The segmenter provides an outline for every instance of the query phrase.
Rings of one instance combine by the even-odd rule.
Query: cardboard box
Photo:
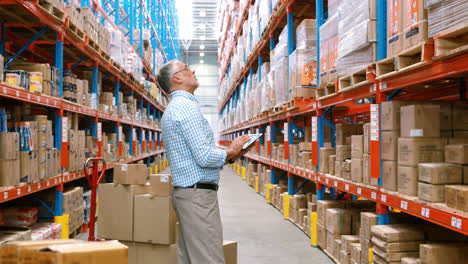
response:
[[[299,151],[312,151],[312,142],[300,142],[299,145]]]
[[[363,153],[366,154],[370,154],[370,123],[367,123],[363,125]]]
[[[468,184],[468,166],[463,166],[463,184]]]
[[[317,243],[322,249],[326,249],[327,247],[327,233],[325,225],[317,224]]]
[[[418,251],[408,252],[399,252],[389,253],[385,252],[381,249],[377,247],[374,247],[373,249],[373,253],[386,261],[390,263],[396,262],[400,262],[402,257],[417,257],[419,256],[419,252]]]
[[[360,159],[353,158],[351,161],[351,180],[354,182],[362,183],[363,181],[363,161],[364,160]]]
[[[432,264],[455,263],[462,263],[466,262],[466,254],[468,250],[468,243],[456,243],[448,244],[437,243],[433,244],[420,244],[420,260],[422,264]]]
[[[361,124],[337,124],[336,127],[336,145],[350,145],[351,143],[351,136],[354,135],[362,135],[363,133],[363,125]]]
[[[398,167],[398,182],[397,184],[398,188],[397,188],[399,193],[406,195],[413,196],[417,196],[418,192],[417,190],[418,186],[418,172],[417,167],[399,166]]]
[[[456,145],[449,145],[445,146],[445,158],[446,162],[460,164],[468,164],[468,144],[460,144]]]
[[[394,0],[388,1],[387,10],[387,26],[388,30],[387,45],[387,57],[389,58],[397,55],[403,48],[403,38],[402,34],[403,28],[403,4],[402,0]]]
[[[381,105],[381,129],[382,131],[393,130],[400,130],[400,107],[408,104],[411,102],[399,101],[389,101],[387,102],[382,102]]]
[[[329,166],[328,162],[329,160],[329,156],[334,155],[335,155],[336,151],[336,149],[332,148],[320,148],[320,171],[323,173],[328,173]]]
[[[146,164],[115,164],[114,169],[114,183],[123,184],[135,184],[144,185],[148,176],[148,170]]]
[[[321,200],[317,201],[318,223],[321,225],[326,225],[327,217],[326,210],[330,208],[345,208],[346,204],[344,201],[326,200]]]
[[[405,258],[401,258],[401,264],[420,264],[420,260],[419,258],[411,257],[403,257]]]
[[[452,126],[454,130],[468,130],[468,117],[466,114],[468,110],[468,103],[464,101],[456,101],[452,103]]]
[[[31,240],[31,229],[27,227],[5,226],[0,226],[0,245],[7,243],[16,241],[20,241]],[[2,259],[1,255],[0,257],[0,261]]]
[[[134,211],[134,196],[136,195],[148,193],[148,187],[141,185],[115,185],[111,183],[100,184],[98,190],[98,204],[99,220],[97,223],[98,237],[102,238],[129,241],[133,241]]]
[[[343,161],[346,159],[350,159],[351,157],[351,145],[336,145],[336,160],[339,161]]]
[[[403,13],[403,50],[422,44],[421,42],[428,40],[428,33],[427,10],[425,7],[424,0],[404,0],[403,3],[404,7],[403,8],[404,12]]]
[[[400,135],[400,131],[382,131],[382,145],[381,156],[383,160],[397,161],[398,157],[398,139]]]
[[[419,249],[419,245],[425,242],[423,241],[418,241],[398,242],[390,243],[386,242],[379,238],[374,236],[371,240],[373,246],[379,248],[383,251],[387,253],[404,252],[411,252],[418,251]]]
[[[129,256],[129,260],[128,264],[143,264],[147,263],[162,264],[177,264],[177,245],[174,244],[170,245],[157,245],[144,243],[128,242],[124,242],[128,247]]]
[[[468,205],[467,207],[468,201],[468,185],[446,185],[445,188],[445,198],[447,206],[453,208],[463,211],[468,212]]]
[[[16,160],[0,160],[0,187],[7,187],[12,186],[19,185],[20,181],[20,160],[18,159]]]
[[[332,234],[337,235],[352,235],[352,228],[353,214],[357,214],[351,210],[347,209],[335,208],[330,208],[326,210],[326,218],[327,216],[326,224],[326,228],[329,233],[328,235]]]
[[[350,254],[351,249],[350,247],[352,243],[359,243],[360,239],[359,236],[353,235],[344,235],[342,236],[341,237],[342,241],[341,246],[341,251],[345,252],[346,254]]]
[[[153,174],[149,176],[150,180],[150,193],[151,195],[160,196],[170,196],[173,190],[172,179],[172,175],[166,174]]]
[[[360,263],[361,255],[361,244],[359,243],[352,243],[350,247],[351,248],[351,252],[350,255],[351,259],[355,261],[356,263]]]
[[[384,241],[389,243],[396,242],[419,241],[424,241],[424,231],[421,226],[417,225],[405,224],[391,224],[389,225],[375,225],[371,227],[372,235],[377,237]]]
[[[350,262],[350,253],[346,252],[342,250],[340,252],[340,256],[339,260],[341,264],[349,264]]]
[[[420,163],[426,163],[443,162],[443,156],[444,158],[443,149],[444,149],[443,140],[439,138],[398,138],[398,164],[406,166],[416,166]]]
[[[167,245],[175,243],[175,232],[176,216],[173,208],[171,199],[168,197],[157,197],[147,194],[135,195],[134,220],[134,241],[155,244],[163,244]]]
[[[370,155],[366,154],[364,154],[363,157],[363,171],[362,173],[363,183],[369,185],[374,185],[374,181],[376,181],[377,179],[377,183],[378,185],[378,179],[371,178],[371,166],[370,168],[371,164]]]
[[[103,263],[128,264],[128,248],[124,245],[117,241],[105,241],[103,242],[87,242],[72,244],[52,245],[42,248],[38,248],[35,250],[27,250],[23,251],[23,255],[25,258],[29,258],[33,260],[32,262],[23,262],[26,263],[61,263],[65,264],[80,263]]]
[[[382,164],[382,187],[387,190],[393,191],[397,191],[398,189],[398,177],[397,170],[398,166],[396,161],[383,161]]]
[[[340,258],[341,246],[341,238],[337,239],[334,240],[333,251],[333,256],[336,258],[334,259],[338,259]]]
[[[327,244],[326,248],[329,253],[333,255],[335,251],[335,240],[340,239],[341,235],[333,234],[327,231]]]
[[[26,241],[11,241],[7,244],[3,244],[0,248],[0,263],[17,263],[20,256],[24,260],[34,263],[35,259],[32,259],[29,255],[25,260],[24,257],[24,252],[27,251],[41,249],[50,245],[68,244],[75,243],[82,243],[82,241],[71,239],[65,240],[46,240],[30,241],[32,240]]]
[[[0,132],[0,159],[5,160],[14,160],[19,159],[19,152],[20,148],[19,141],[19,133],[15,132]]]
[[[328,161],[329,167],[329,174],[335,175],[335,167],[336,159],[336,155],[333,155],[329,156],[329,163]]]
[[[372,244],[371,244],[370,240],[364,239],[361,237],[360,241],[361,247],[361,252],[360,263],[369,263],[369,249],[372,248]]]
[[[356,158],[360,159],[364,153],[364,136],[362,135],[355,135],[351,136],[351,158]]]
[[[461,184],[463,181],[463,170],[462,172],[463,167],[458,165],[447,163],[421,163],[418,165],[419,177],[419,181],[434,184]]]
[[[223,241],[224,256],[225,260],[225,264],[237,264],[237,242],[235,241]]]
[[[406,106],[401,106],[401,137],[440,137],[440,118],[433,118],[436,116],[440,116],[441,111],[439,105],[410,105]]]
[[[444,202],[445,200],[445,185],[427,184],[428,183],[419,182],[418,185],[418,198],[429,202]]]
[[[376,213],[368,212],[361,212],[360,215],[360,236],[365,239],[370,240],[372,236],[371,227],[375,225],[377,225],[378,220],[378,216]]]

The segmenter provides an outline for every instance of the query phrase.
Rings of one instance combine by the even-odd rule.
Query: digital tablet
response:
[[[250,140],[246,143],[244,144],[242,148],[243,150],[247,149],[257,140],[262,136],[264,135],[262,134],[250,134]]]

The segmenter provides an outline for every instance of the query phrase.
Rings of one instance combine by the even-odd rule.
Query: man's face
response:
[[[175,70],[173,76],[173,81],[179,84],[181,84],[190,87],[194,90],[198,88],[199,84],[198,80],[195,75],[195,71],[191,69],[190,68],[189,66],[180,61],[176,61],[175,63],[174,61],[174,66]]]

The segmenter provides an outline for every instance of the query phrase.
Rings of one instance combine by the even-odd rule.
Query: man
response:
[[[172,173],[174,189],[172,199],[175,210],[178,217],[180,226],[178,246],[178,264],[224,264],[222,229],[217,194],[219,178],[219,172],[227,162],[232,162],[247,152],[241,148],[251,138],[246,135],[236,138],[226,150],[216,148],[213,133],[208,122],[203,116],[198,106],[198,102],[194,95],[194,91],[198,88],[199,84],[194,72],[186,65],[179,61],[175,60],[169,62],[162,67],[158,76],[158,82],[163,89],[170,94],[171,100],[166,108],[162,118],[162,137]]]

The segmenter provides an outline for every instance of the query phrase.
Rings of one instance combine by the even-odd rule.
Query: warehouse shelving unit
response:
[[[151,63],[143,59],[143,29],[151,32],[150,43],[161,52],[165,61],[179,57],[179,47],[177,39],[177,20],[175,16],[175,1],[159,1],[104,0],[58,1],[61,7],[49,9],[50,3],[45,0],[28,1],[24,0],[0,0],[0,12],[3,16],[1,27],[0,51],[3,56],[7,53],[14,54],[12,58],[22,57],[27,62],[49,63],[60,69],[59,98],[36,93],[4,83],[0,83],[0,97],[7,98],[45,107],[54,114],[55,139],[54,147],[61,151],[62,157],[61,163],[62,173],[52,178],[45,179],[38,182],[3,188],[0,191],[0,203],[10,201],[36,192],[55,187],[56,193],[56,208],[51,211],[53,216],[62,216],[61,201],[64,184],[85,177],[84,172],[66,172],[64,168],[68,165],[67,119],[63,112],[75,113],[91,120],[91,135],[98,140],[98,156],[102,154],[102,125],[106,122],[114,125],[118,143],[117,152],[120,156],[123,151],[123,143],[118,135],[123,133],[124,125],[129,134],[129,159],[115,161],[122,163],[130,163],[146,159],[148,167],[154,161],[156,156],[164,155],[161,131],[154,123],[147,123],[124,118],[118,114],[107,114],[96,109],[70,102],[63,98],[63,71],[82,70],[92,70],[92,96],[98,99],[98,73],[103,73],[103,85],[114,91],[117,108],[119,92],[124,90],[138,99],[140,113],[146,108],[149,119],[160,120],[165,107],[162,103],[151,96],[134,76],[123,69],[93,43],[87,35],[77,34],[76,30],[71,28],[69,15],[65,9],[65,4],[79,3],[81,7],[89,7],[100,20],[100,22],[120,31],[126,36],[132,46],[139,47],[144,73],[149,81],[156,82],[156,67],[152,68]],[[139,155],[134,155],[136,148],[136,139],[141,144],[143,153]],[[162,160],[159,169],[167,167],[167,160]],[[139,30],[139,40],[134,40],[134,30]],[[156,65],[156,55],[153,53],[153,65]],[[114,164],[107,164],[106,169],[112,169]],[[161,90],[164,98],[168,96]]]
[[[350,85],[343,89],[339,89],[337,80],[335,93],[320,98],[307,100],[297,98],[285,105],[281,111],[267,113],[222,131],[219,144],[226,146],[237,136],[250,133],[266,132],[265,140],[258,142],[256,147],[242,162],[242,168],[234,168],[239,173],[245,173],[245,167],[248,160],[263,163],[271,168],[271,179],[266,188],[270,188],[276,183],[275,171],[286,171],[288,176],[288,195],[295,195],[294,185],[295,176],[316,183],[318,200],[323,200],[325,188],[329,188],[331,193],[338,191],[377,202],[377,213],[379,217],[379,224],[388,224],[388,210],[398,210],[458,232],[468,236],[468,216],[453,209],[421,201],[393,192],[386,191],[381,188],[382,183],[380,154],[381,150],[380,111],[380,103],[392,100],[397,97],[402,100],[467,100],[468,52],[460,52],[447,56],[434,56],[434,51],[437,47],[437,39],[443,35],[434,37],[435,43],[428,41],[423,47],[422,65],[406,69],[389,75],[376,78],[374,64],[366,69],[365,81],[355,85]],[[324,126],[330,126],[333,134],[335,122],[342,123],[352,123],[359,121],[369,121],[375,137],[371,137],[371,178],[379,179],[379,187],[357,183],[319,172],[320,156],[319,149],[324,146]],[[238,76],[234,76],[234,80],[225,97],[220,100],[219,109],[220,113],[229,112],[229,102],[238,100],[239,91],[243,88],[247,76],[252,74],[268,56],[268,52],[275,47],[275,31],[287,26],[289,34],[294,31],[293,16],[296,8],[310,1],[283,0],[273,9],[273,13],[267,26]],[[296,167],[290,164],[288,153],[288,146],[293,140],[293,130],[312,125],[312,163],[316,171]],[[386,59],[386,1],[377,1],[377,60]],[[229,73],[230,61],[238,38],[242,31],[242,26],[249,8],[248,4],[235,31],[233,46],[226,61],[221,66],[220,84]],[[284,163],[272,159],[272,144],[278,130],[283,130],[284,140]],[[319,29],[324,20],[324,0],[311,1],[316,12],[315,16],[317,23],[317,58],[320,58],[319,37]],[[288,39],[288,55],[294,50],[293,38]],[[267,157],[259,156],[260,145],[264,145]],[[221,48],[225,37],[221,36]],[[321,68],[317,59],[317,69]]]

